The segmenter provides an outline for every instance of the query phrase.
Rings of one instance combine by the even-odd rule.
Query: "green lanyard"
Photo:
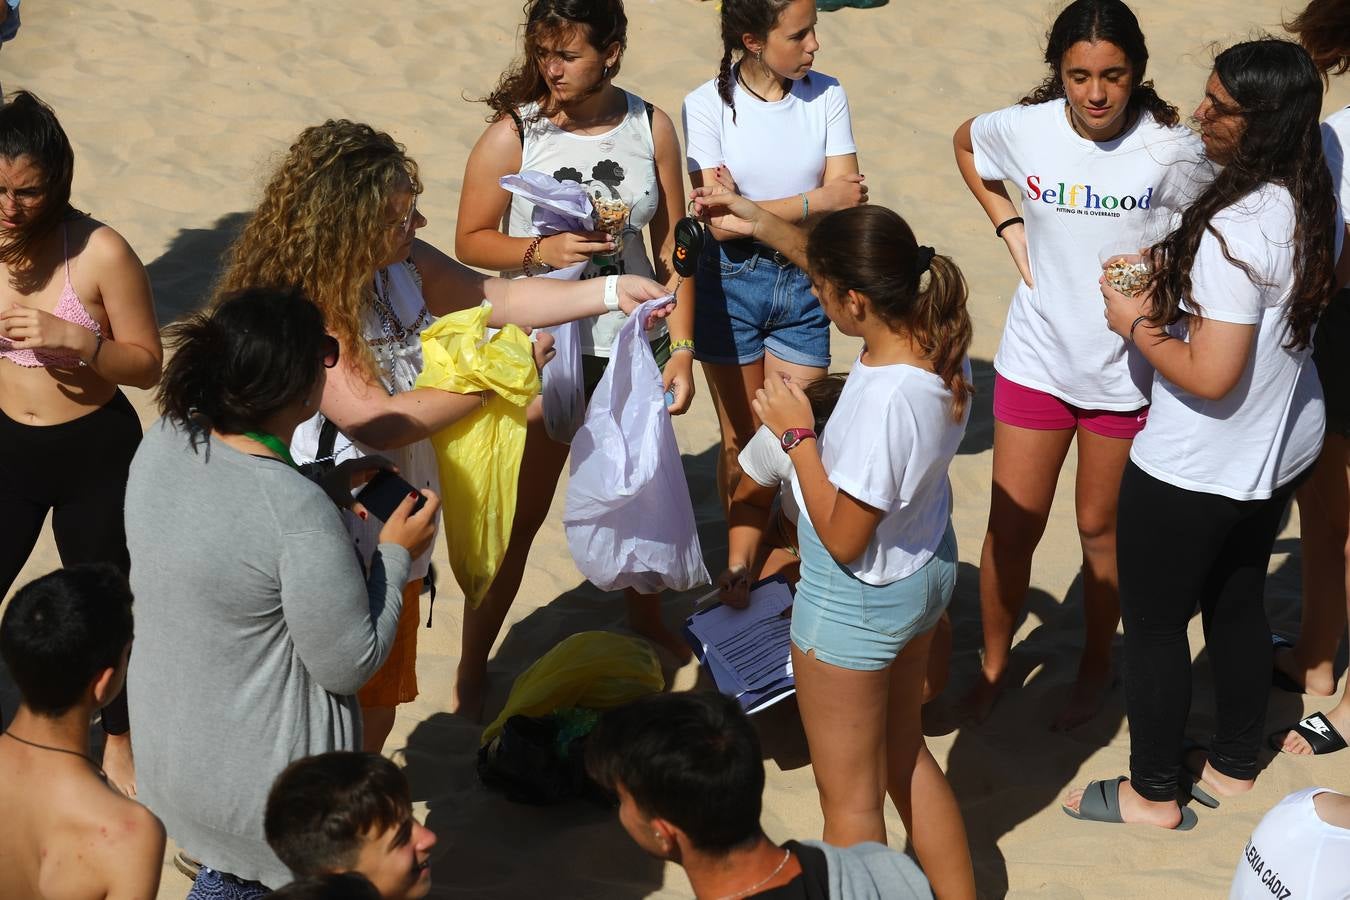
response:
[[[275,453],[285,462],[294,468],[298,468],[287,446],[278,438],[270,433],[252,431],[244,433],[244,436],[256,441]]]

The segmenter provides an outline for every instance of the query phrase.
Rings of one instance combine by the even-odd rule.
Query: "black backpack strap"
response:
[[[316,450],[316,460],[326,460],[333,456],[338,430],[337,426],[328,418],[324,417]]]
[[[654,105],[650,102],[644,100],[644,105],[648,122],[650,127],[652,126],[654,117]]]

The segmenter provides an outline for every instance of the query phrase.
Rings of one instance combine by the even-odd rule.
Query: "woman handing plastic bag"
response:
[[[651,311],[669,303],[669,299],[648,301],[624,323],[612,347],[610,363],[592,398],[583,424],[573,439],[564,521],[570,551],[579,570],[590,582],[607,591],[630,588],[644,595],[667,589],[685,591],[710,581],[703,562],[689,492],[665,400],[662,375],[641,328]]]

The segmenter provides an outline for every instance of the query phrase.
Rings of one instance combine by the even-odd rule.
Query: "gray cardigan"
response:
[[[185,433],[163,419],[150,428],[132,462],[126,497],[126,523],[135,605],[135,639],[128,677],[128,697],[139,799],[162,819],[170,836],[187,852],[214,869],[279,888],[292,877],[266,845],[262,823],[266,796],[274,778],[292,760],[326,751],[360,749],[360,712],[354,695],[385,661],[394,639],[411,559],[400,545],[381,544],[367,580],[335,506],[322,490],[284,463],[241,453],[216,440],[192,448]]]

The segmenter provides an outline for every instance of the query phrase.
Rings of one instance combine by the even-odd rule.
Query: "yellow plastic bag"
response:
[[[665,684],[659,661],[650,644],[640,639],[602,631],[590,631],[568,636],[516,678],[501,714],[483,732],[480,745],[486,745],[501,731],[508,719],[515,715],[542,716],[557,710],[578,707],[605,709],[616,707],[645,695],[661,691]]]
[[[512,324],[487,338],[486,331],[490,308],[485,305],[444,316],[422,332],[423,369],[415,385],[462,393],[492,391],[483,407],[432,436],[438,460],[444,526],[451,568],[470,606],[478,606],[495,576],[508,544],[516,504],[517,482],[526,433],[526,406],[540,392],[540,381],[528,335]]]

